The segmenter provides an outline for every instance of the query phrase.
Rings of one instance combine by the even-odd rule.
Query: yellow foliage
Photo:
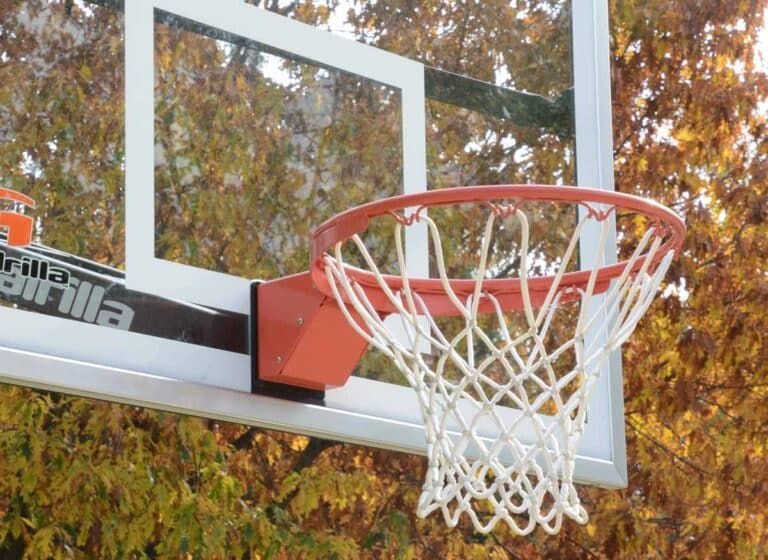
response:
[[[559,536],[513,537],[505,526],[486,537],[474,534],[465,519],[453,530],[437,515],[419,521],[413,514],[425,467],[423,458],[5,386],[0,388],[0,553],[31,558],[264,558],[761,558],[768,547],[768,453],[767,449],[768,333],[768,184],[765,104],[768,78],[750,49],[763,22],[761,2],[679,2],[611,0],[613,102],[617,189],[661,200],[686,218],[689,230],[682,257],[667,277],[669,289],[653,306],[624,351],[629,483],[626,490],[579,489],[592,517],[585,527],[568,524]],[[251,277],[271,277],[305,268],[308,248],[295,240],[331,214],[358,203],[401,191],[402,163],[399,148],[401,91],[307,64],[289,63],[292,85],[284,87],[211,38],[156,25],[158,257]],[[97,4],[84,11],[80,2],[26,0],[0,3],[2,62],[0,69],[0,180],[10,188],[19,185],[38,202],[47,244],[118,267],[124,267],[124,158],[122,14]],[[571,88],[569,20],[561,2],[487,0],[483,2],[357,2],[342,19],[359,40],[481,80],[497,80],[558,101]],[[531,127],[431,100],[426,103],[430,186],[476,183],[575,181],[572,132]],[[334,2],[277,3],[289,16],[316,25],[337,25]],[[23,24],[50,8],[54,24],[38,34]],[[371,354],[360,368],[365,376],[381,371],[381,360]],[[641,224],[627,220],[624,239],[631,240]],[[299,107],[322,108],[311,120]],[[451,252],[472,251],[456,242]],[[258,237],[268,231],[274,247]],[[672,138],[653,132],[670,129]]]

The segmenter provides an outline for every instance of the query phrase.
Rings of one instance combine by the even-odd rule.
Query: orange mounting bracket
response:
[[[34,224],[33,218],[15,211],[0,211],[0,228],[5,228],[7,231],[7,245],[12,246],[24,247],[31,244]],[[16,203],[20,203],[30,208],[34,208],[36,204],[33,199],[21,193],[8,189],[0,187],[0,199],[10,200]]]
[[[304,400],[321,400],[323,390],[344,385],[367,348],[367,342],[350,326],[335,300],[316,289],[309,271],[271,281],[254,283],[251,293],[251,331],[252,391],[284,397]]]

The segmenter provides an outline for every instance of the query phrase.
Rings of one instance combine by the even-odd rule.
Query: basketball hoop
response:
[[[651,302],[674,256],[680,249],[686,228],[678,216],[657,203],[625,194],[586,188],[531,185],[506,185],[446,189],[376,201],[346,211],[321,225],[313,235],[311,276],[316,289],[335,300],[352,330],[391,360],[415,390],[425,423],[429,466],[417,512],[422,518],[439,508],[450,526],[456,526],[462,513],[467,513],[477,531],[488,532],[502,519],[518,534],[528,534],[538,525],[551,534],[559,531],[564,515],[583,524],[588,520],[573,483],[577,445],[584,430],[588,399],[610,352],[618,348],[630,335]],[[449,278],[439,228],[426,209],[457,204],[480,204],[488,209],[474,278]],[[582,210],[555,273],[537,276],[529,274],[530,221],[526,208],[535,203],[576,206]],[[517,278],[488,279],[490,248],[494,225],[507,223],[519,233]],[[360,236],[374,217],[392,216],[399,274],[383,274]],[[618,263],[606,262],[605,249],[614,223],[609,218],[619,212],[645,216],[646,228],[630,257]],[[405,268],[404,231],[416,224],[425,224],[435,257],[436,278],[409,278]],[[545,342],[555,312],[569,301],[580,309],[569,341],[550,349]],[[592,270],[566,270],[574,260],[584,227],[599,228],[597,260]],[[397,313],[407,325],[408,341],[400,340],[383,319]],[[445,335],[437,319],[446,316],[458,317],[464,326],[457,334]],[[566,352],[574,354],[573,365],[558,375],[553,364]],[[477,319],[482,314],[495,314],[497,321],[493,334],[484,330]],[[525,328],[515,333],[504,316],[512,311],[521,315]],[[349,246],[356,251],[367,269],[348,264]],[[515,414],[504,416],[497,411],[500,400],[513,403]],[[427,360],[419,350],[425,341],[432,345],[433,359]],[[473,349],[483,346],[488,356],[477,363]],[[480,434],[480,426],[493,425],[495,437]],[[534,434],[534,443],[524,444],[522,432]],[[445,374],[449,370],[461,372],[458,378]]]

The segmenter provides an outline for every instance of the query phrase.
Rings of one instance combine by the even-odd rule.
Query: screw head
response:
[[[275,356],[277,357],[275,358],[277,363],[281,363],[283,358],[282,357],[282,356],[277,355],[279,356]]]
[[[296,320],[296,323],[298,326],[302,326],[304,322],[304,319],[301,317],[300,317]]]

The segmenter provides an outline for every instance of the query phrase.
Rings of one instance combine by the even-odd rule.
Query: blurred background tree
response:
[[[611,0],[614,132],[617,190],[658,199],[684,216],[690,230],[682,256],[667,277],[667,286],[625,348],[624,366],[630,477],[626,490],[580,489],[591,518],[586,528],[570,522],[558,536],[514,537],[502,526],[487,536],[475,535],[467,523],[449,531],[437,515],[420,521],[413,516],[425,466],[424,458],[6,386],[0,392],[0,558],[127,558],[649,558],[760,558],[768,545],[768,427],[768,313],[768,122],[768,54],[757,47],[767,22],[763,1]],[[161,232],[156,250],[167,258],[258,277],[283,274],[306,262],[305,247],[291,244],[312,224],[349,205],[372,197],[360,184],[398,192],[398,150],[382,151],[397,134],[397,117],[380,106],[397,94],[382,87],[292,64],[286,83],[253,71],[266,61],[240,49],[186,48],[212,39],[170,31],[158,43],[181,64],[160,66],[158,90],[184,93],[159,98],[158,196]],[[121,16],[117,10],[70,1],[25,0],[0,3],[0,172],[3,184],[37,198],[46,244],[118,267],[123,265]],[[562,2],[498,2],[475,5],[434,2],[355,2],[343,25],[355,38],[453,72],[558,99],[570,88],[567,18]],[[522,126],[431,100],[427,116],[440,132],[430,137],[430,182],[435,186],[481,182],[573,181],[572,144],[567,129]],[[275,246],[231,228],[210,229],[212,219],[247,226],[247,219],[271,220],[280,208],[310,199],[291,223],[270,223]],[[266,7],[313,24],[335,27],[338,2],[271,4]],[[254,118],[245,104],[209,104],[212,97],[257,100],[266,108],[249,128],[234,126]],[[279,180],[279,198],[259,197],[241,186]],[[230,131],[237,147],[206,144],[204,136],[216,128]],[[349,199],[321,195],[335,184],[348,189]],[[329,107],[307,120],[304,110],[312,103]],[[380,133],[376,138],[359,134],[360,121]],[[201,184],[220,191],[215,201]],[[526,36],[534,47],[516,49]],[[92,235],[77,235],[87,224]]]

